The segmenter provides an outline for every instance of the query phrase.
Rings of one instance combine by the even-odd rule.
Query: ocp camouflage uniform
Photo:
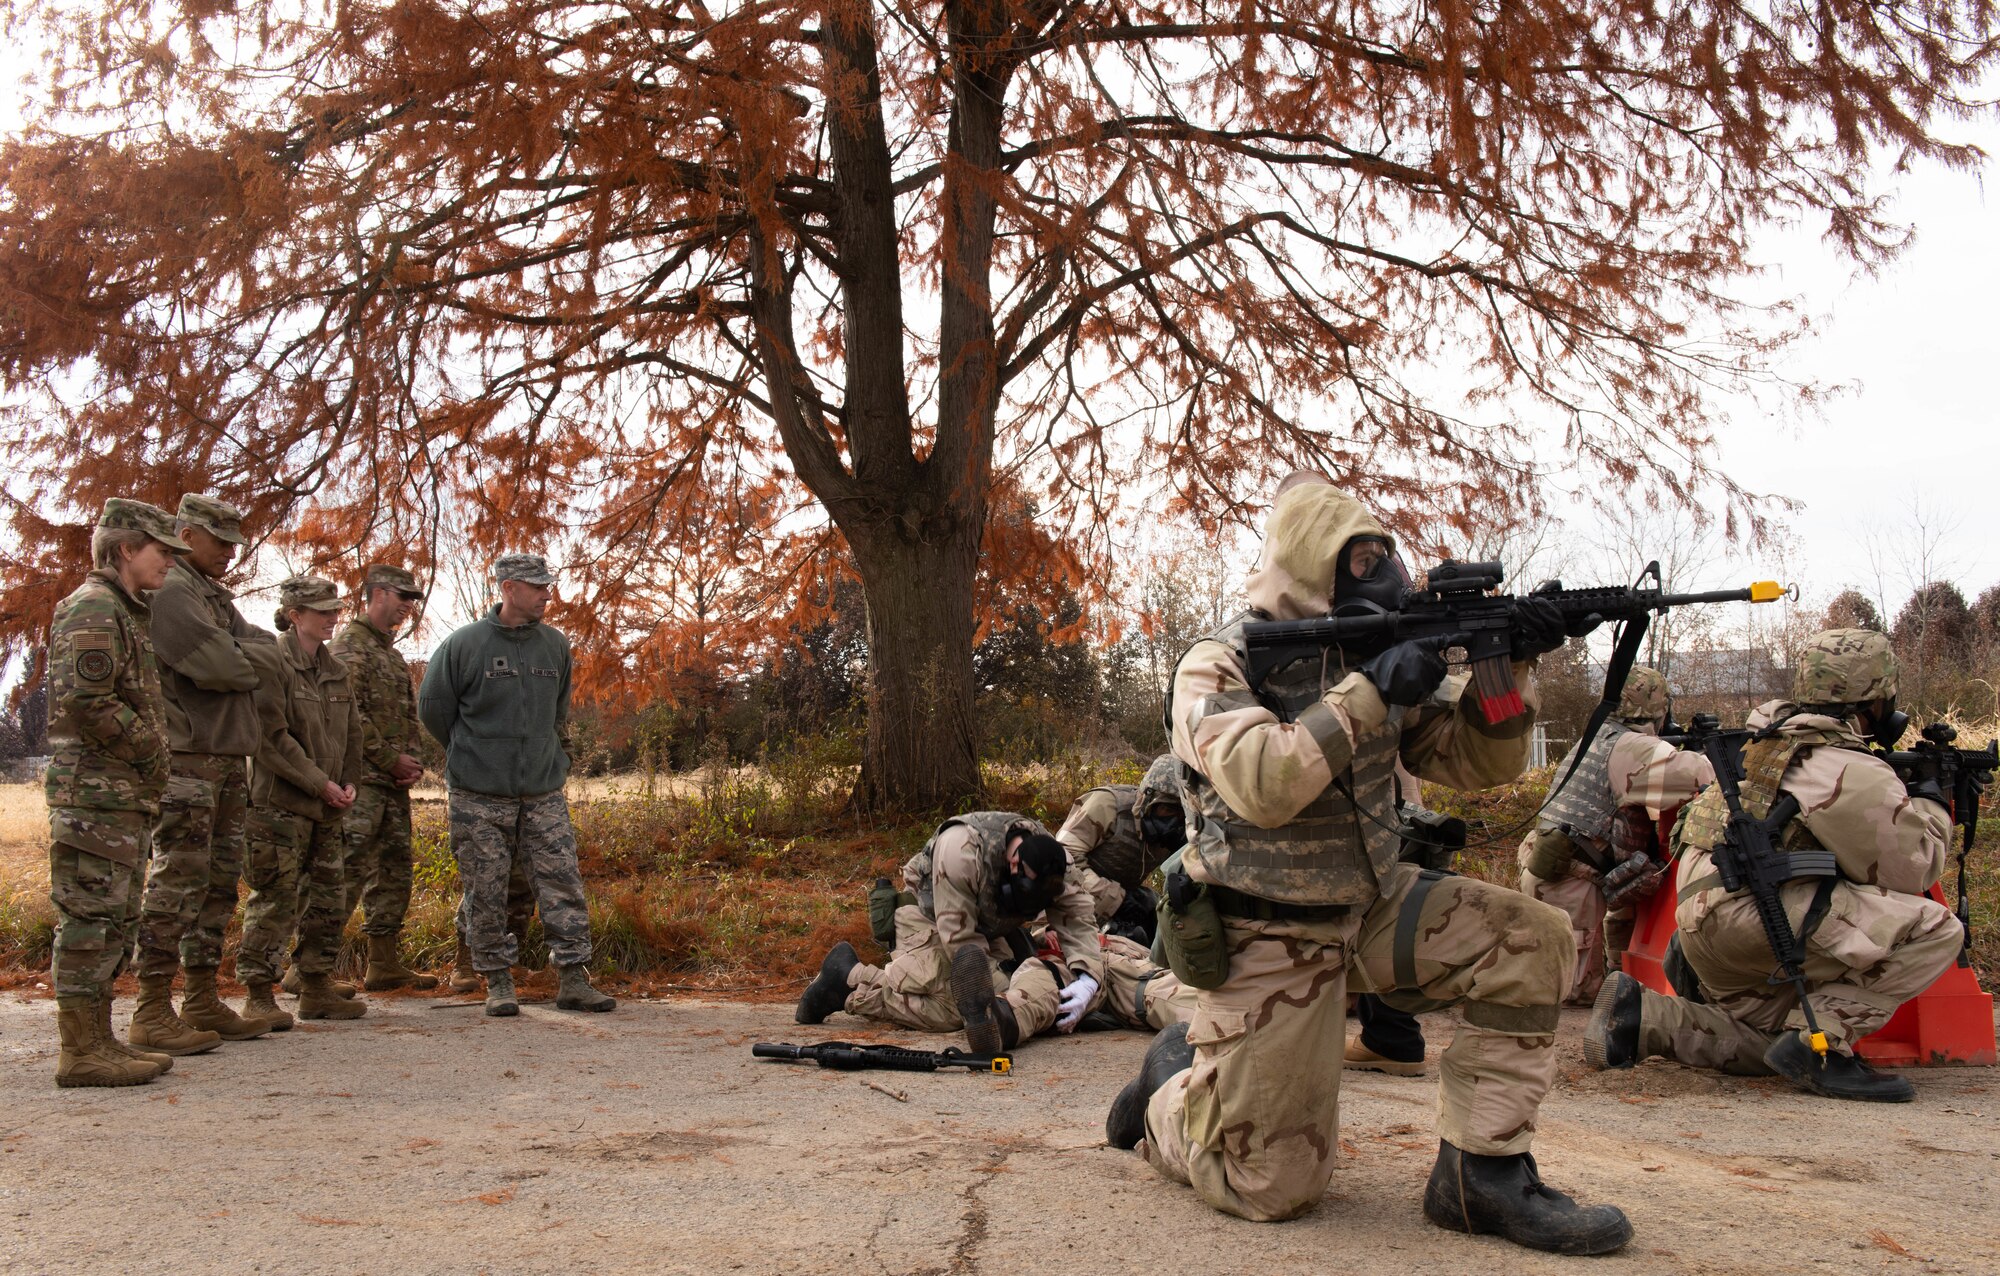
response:
[[[153,824],[168,777],[168,738],[157,667],[149,634],[150,608],[124,590],[115,573],[98,569],[58,605],[52,622],[48,668],[50,761],[44,781],[51,826],[51,899],[57,910],[51,973],[59,1007],[86,1008],[112,995],[112,983],[126,959],[139,906],[138,876],[147,858]]]
[[[400,755],[417,753],[418,743],[414,692],[407,664],[396,648],[393,635],[382,633],[360,614],[346,624],[333,642],[334,652],[348,668],[361,712],[363,768],[354,804],[345,815],[346,852],[344,918],[357,902],[364,908],[363,934],[381,936],[400,935],[412,895],[412,828],[409,789],[396,783],[391,771]]]
[[[333,969],[344,918],[340,870],[344,857],[343,813],[328,806],[323,797],[324,786],[353,784],[362,769],[360,714],[346,667],[325,645],[308,655],[294,630],[281,636],[273,647],[251,649],[261,678],[256,700],[262,734],[256,756],[246,878],[253,890],[245,904],[239,975],[246,984],[269,985],[278,978],[296,933],[296,964],[306,989],[301,995],[302,1008]],[[306,905],[300,908],[302,878]],[[320,582],[331,596],[331,582]]]
[[[246,622],[234,604],[232,593],[218,581],[206,577],[183,556],[170,570],[165,584],[153,598],[154,636],[160,662],[173,767],[156,827],[139,928],[139,970],[142,977],[172,979],[180,967],[210,969],[220,965],[224,932],[237,907],[249,801],[247,758],[257,745],[256,673],[246,654],[250,647],[275,641],[272,634]],[[184,496],[178,515],[183,525],[199,526],[226,541],[242,545],[239,511],[215,499]]]
[[[1615,715],[1603,725],[1571,776],[1576,746],[1557,764],[1554,775],[1572,777],[1539,817],[1537,830],[1525,837],[1518,852],[1521,891],[1565,911],[1578,951],[1575,973],[1564,1004],[1591,1005],[1608,971],[1618,970],[1634,924],[1633,903],[1609,910],[1600,884],[1603,874],[1637,850],[1662,863],[1656,830],[1659,819],[1714,781],[1713,768],[1702,754],[1684,751],[1658,738],[1659,725],[1669,709],[1666,680],[1654,669],[1634,668]],[[1533,871],[1535,864],[1557,869],[1565,859],[1568,870],[1546,880]]]
[[[897,909],[895,955],[886,967],[857,963],[849,973],[846,1012],[928,1032],[954,1032],[964,1027],[951,987],[951,960],[962,946],[977,945],[986,949],[995,993],[1010,1005],[1022,1041],[1052,1028],[1057,1017],[1060,989],[1082,973],[1096,980],[1101,1000],[1107,977],[1090,895],[1064,873],[1062,891],[1042,915],[1061,946],[1061,962],[1034,957],[1025,931],[1038,918],[1013,915],[1002,904],[997,890],[1006,877],[1006,846],[1016,835],[1048,834],[1040,823],[1010,812],[974,812],[945,821],[927,845],[903,867],[904,885],[919,901]]]
[[[1074,881],[1092,896],[1096,915],[1101,921],[1115,915],[1129,890],[1136,889],[1178,846],[1158,847],[1145,841],[1138,817],[1162,801],[1180,807],[1177,762],[1171,755],[1163,755],[1154,761],[1138,785],[1103,785],[1087,791],[1078,798],[1055,836],[1069,854],[1065,878]]]
[[[1464,1002],[1463,1024],[1440,1060],[1439,1134],[1465,1153],[1496,1156],[1524,1152],[1532,1140],[1537,1110],[1554,1077],[1557,1003],[1572,974],[1574,950],[1561,912],[1506,888],[1401,863],[1393,777],[1398,757],[1416,777],[1466,790],[1511,780],[1524,768],[1537,697],[1529,665],[1516,663],[1513,676],[1528,712],[1491,726],[1456,675],[1414,710],[1388,706],[1371,681],[1345,666],[1337,649],[1274,674],[1264,687],[1287,711],[1280,719],[1247,686],[1243,624],[1324,615],[1329,610],[1337,553],[1356,536],[1384,534],[1357,501],[1317,484],[1282,493],[1268,525],[1264,561],[1246,584],[1251,609],[1190,649],[1174,675],[1168,721],[1190,812],[1185,869],[1217,899],[1230,966],[1221,987],[1200,992],[1187,1035],[1194,1063],[1155,1089],[1145,1109],[1143,1152],[1160,1173],[1189,1184],[1213,1208],[1254,1220],[1280,1220],[1308,1211],[1322,1198],[1337,1156],[1338,1093],[1347,983],[1420,1010]]]
[[[1804,973],[1813,1010],[1833,1049],[1850,1053],[1854,1043],[1882,1027],[1899,1005],[1923,992],[1958,957],[1964,930],[1948,908],[1923,894],[1942,877],[1951,831],[1950,815],[1941,803],[1911,796],[1890,766],[1869,753],[1850,721],[1773,700],[1754,711],[1746,724],[1754,730],[1777,724],[1771,737],[1745,745],[1742,804],[1760,819],[1781,792],[1798,799],[1801,814],[1785,829],[1782,847],[1822,847],[1837,859],[1838,878],[1796,879],[1781,888],[1786,913],[1806,952]],[[1711,788],[1691,805],[1674,835],[1681,858],[1677,927],[1684,956],[1700,978],[1706,1004],[1645,992],[1640,1017],[1641,1056],[1659,1053],[1687,1064],[1747,1075],[1769,1074],[1763,1056],[1779,1034],[1805,1025],[1793,984],[1772,981],[1775,961],[1750,894],[1724,890],[1711,853],[1721,842],[1728,814],[1719,789]],[[1823,905],[1814,909],[1821,882],[1831,883]]]

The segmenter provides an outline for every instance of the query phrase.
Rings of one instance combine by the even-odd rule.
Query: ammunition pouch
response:
[[[1555,882],[1567,877],[1575,861],[1576,848],[1570,837],[1560,829],[1537,831],[1523,863],[1525,870],[1544,882]]]
[[[1165,884],[1158,903],[1156,940],[1166,964],[1183,984],[1203,990],[1219,987],[1228,975],[1228,958],[1222,920],[1209,887],[1193,881],[1182,868],[1178,853],[1163,866]]]
[[[917,898],[912,892],[898,890],[889,878],[877,878],[875,884],[867,893],[867,904],[871,933],[878,943],[886,950],[894,950],[897,935],[895,916],[897,911],[902,905],[918,903]]]

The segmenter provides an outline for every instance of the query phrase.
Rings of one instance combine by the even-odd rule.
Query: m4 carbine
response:
[[[926,1072],[952,1068],[962,1068],[972,1072],[1005,1074],[1011,1072],[1011,1056],[1006,1054],[988,1056],[968,1053],[954,1048],[933,1052],[886,1045],[865,1045],[835,1041],[803,1046],[786,1043],[758,1043],[753,1045],[753,1057],[798,1061],[813,1061],[823,1068],[842,1070],[882,1069]]]
[[[1429,570],[1423,588],[1406,591],[1399,610],[1337,615],[1317,619],[1248,623],[1244,628],[1248,684],[1257,693],[1272,673],[1331,648],[1346,648],[1371,655],[1399,641],[1449,635],[1466,650],[1479,703],[1488,723],[1497,724],[1525,711],[1511,674],[1511,655],[1522,597],[1496,593],[1505,575],[1500,563],[1446,561]],[[1782,598],[1788,591],[1775,582],[1757,582],[1743,589],[1668,594],[1663,590],[1658,562],[1650,563],[1636,585],[1565,588],[1557,581],[1546,582],[1526,597],[1554,604],[1563,617],[1566,633],[1580,635],[1605,622],[1624,622],[1626,627],[1607,674],[1605,702],[1615,707],[1649,617],[1677,606],[1742,601],[1762,604]]]
[[[1895,770],[1907,787],[1933,781],[1949,802],[1953,823],[1963,829],[1958,857],[1957,912],[1965,937],[1959,960],[1961,966],[1968,964],[1971,941],[1966,858],[1976,841],[1980,796],[2000,766],[2000,741],[1990,742],[1983,751],[1955,746],[1956,730],[1947,723],[1934,723],[1922,729],[1921,738],[1909,751],[1886,751],[1878,754]]]

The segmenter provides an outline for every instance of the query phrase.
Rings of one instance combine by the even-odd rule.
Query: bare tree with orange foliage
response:
[[[1717,501],[1735,524],[1756,507],[1712,466],[1710,389],[1757,372],[1783,330],[1731,298],[1755,227],[1812,215],[1859,261],[1881,261],[1902,241],[1880,214],[1873,179],[1880,158],[1976,161],[1937,136],[1995,55],[1986,0],[1696,0],[1676,6],[1259,0],[1225,7],[1070,0],[707,4],[700,0],[313,0],[242,6],[163,0],[17,0],[11,11],[53,51],[41,118],[5,151],[0,204],[0,375],[26,399],[3,443],[23,482],[1,621],[18,640],[46,614],[54,568],[78,561],[81,513],[106,495],[216,488],[332,552],[398,543],[436,555],[435,530],[453,510],[479,549],[567,538],[589,607],[637,624],[659,536],[705,534],[672,513],[707,493],[808,494],[850,549],[869,604],[870,717],[860,797],[869,804],[932,806],[978,789],[970,715],[974,597],[995,477],[1012,473],[1056,525],[1100,526],[1121,488],[1165,474],[1170,511],[1214,522],[1293,465],[1318,466],[1416,529],[1463,529],[1494,507],[1533,507],[1550,472]],[[1541,425],[1562,436],[1556,464],[1533,455]]]

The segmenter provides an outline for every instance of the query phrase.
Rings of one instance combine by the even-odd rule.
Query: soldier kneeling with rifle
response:
[[[1910,783],[1868,748],[1870,740],[1890,748],[1908,723],[1894,708],[1898,668],[1886,637],[1870,630],[1835,629],[1813,635],[1802,654],[1791,698],[1767,703],[1751,713],[1746,733],[1719,733],[1705,745],[1719,781],[1691,804],[1674,837],[1682,865],[1676,918],[1680,948],[1700,982],[1707,1004],[1659,995],[1622,973],[1606,979],[1586,1031],[1586,1053],[1594,1067],[1624,1069],[1655,1055],[1740,1075],[1780,1074],[1807,1091],[1838,1098],[1906,1103],[1915,1097],[1906,1078],[1876,1072],[1853,1054],[1854,1043],[1882,1027],[1901,1004],[1923,992],[1959,955],[1965,930],[1949,909],[1924,895],[1943,875],[1953,820],[1936,781]]]

